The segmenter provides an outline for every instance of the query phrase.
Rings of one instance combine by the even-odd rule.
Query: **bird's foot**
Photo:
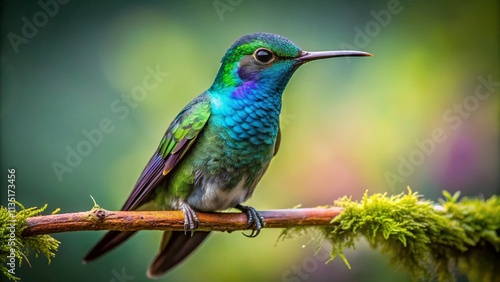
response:
[[[260,231],[264,226],[264,218],[255,208],[248,206],[244,206],[239,204],[234,208],[238,209],[243,212],[246,213],[248,219],[247,221],[248,227],[249,227],[253,226],[251,234],[248,235],[243,233],[244,236],[251,238],[255,237],[259,235]]]
[[[186,235],[188,230],[192,231],[191,232],[191,236],[193,236],[194,232],[194,230],[198,228],[198,225],[199,221],[197,216],[194,210],[186,203],[182,202],[180,205],[180,209],[181,209],[184,215],[184,232]]]

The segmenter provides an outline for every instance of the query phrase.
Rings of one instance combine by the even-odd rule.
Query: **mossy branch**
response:
[[[33,208],[26,208],[18,202],[10,202],[8,207],[0,207],[0,268],[2,272],[8,279],[16,281],[20,279],[15,275],[16,267],[21,267],[24,260],[29,264],[28,256],[31,254],[30,250],[34,253],[36,258],[41,254],[45,255],[49,263],[54,256],[60,243],[59,241],[48,235],[41,235],[25,237],[20,234],[26,229],[26,220],[40,215],[47,208],[47,204],[41,208],[31,207]],[[16,205],[20,207],[19,211],[16,210]]]
[[[184,214],[180,211],[108,211],[101,208],[95,208],[88,212],[83,212],[51,215],[28,218],[27,226],[22,235],[28,236],[51,233],[78,231],[101,230],[131,231],[148,230],[165,230],[184,231]],[[265,219],[265,228],[283,228],[291,226],[310,226],[329,225],[332,219],[341,212],[343,208],[333,207],[328,209],[320,208],[313,208],[278,210],[264,211],[259,212]],[[197,212],[199,222],[198,231],[233,231],[249,229],[246,215],[242,213],[205,213]]]
[[[315,208],[262,211],[266,228],[285,228],[282,234],[283,238],[299,234],[304,234],[304,230],[319,229],[322,239],[329,241],[332,247],[332,259],[339,256],[349,265],[342,251],[347,247],[354,248],[356,240],[363,236],[373,248],[379,249],[390,257],[391,263],[406,270],[416,279],[429,279],[435,276],[441,281],[453,280],[452,270],[454,266],[467,275],[471,281],[492,281],[500,276],[500,270],[495,267],[500,258],[500,198],[494,196],[487,200],[465,198],[458,200],[459,194],[451,195],[444,191],[445,199],[437,206],[429,201],[422,200],[420,195],[410,191],[406,194],[387,196],[385,194],[365,195],[361,201],[353,201],[349,198],[345,197],[335,202],[333,206]],[[15,214],[16,221],[15,236],[15,258],[20,262],[27,257],[29,248],[33,249],[36,255],[43,253],[50,261],[60,242],[45,234],[62,232],[92,230],[117,230],[122,231],[145,230],[184,230],[184,217],[181,211],[134,212],[108,211],[96,205],[91,211],[85,212],[38,216],[46,207],[40,208],[22,209]],[[246,215],[239,213],[197,213],[200,222],[198,230],[232,231],[248,229]],[[12,280],[18,279],[5,266],[11,249],[3,239],[0,248],[0,259],[2,272]],[[12,214],[4,206],[0,210],[0,233],[6,240],[10,235],[9,224]]]
[[[341,257],[350,269],[350,265],[343,253],[344,248],[354,248],[356,240],[363,236],[373,249],[378,249],[390,258],[390,263],[409,272],[415,280],[426,280],[451,281],[455,279],[453,271],[457,266],[459,271],[466,274],[470,281],[500,281],[500,269],[497,264],[500,260],[500,197],[492,196],[489,200],[464,198],[458,201],[459,193],[452,195],[445,191],[444,196],[439,205],[421,199],[421,196],[408,189],[408,193],[389,197],[385,194],[365,195],[361,201],[352,201],[348,196],[335,201],[335,206],[344,208],[343,212],[333,220],[330,226],[314,227],[321,235],[320,241],[327,240],[332,247],[331,258]],[[283,239],[299,232],[304,233],[301,227],[291,227],[284,230],[282,234]]]

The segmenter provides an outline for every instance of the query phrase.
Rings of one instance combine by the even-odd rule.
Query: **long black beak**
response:
[[[374,56],[371,54],[366,52],[358,51],[346,50],[342,50],[340,51],[326,51],[312,52],[302,51],[302,52],[295,60],[299,62],[303,63],[315,60],[327,58],[341,57],[360,56]]]

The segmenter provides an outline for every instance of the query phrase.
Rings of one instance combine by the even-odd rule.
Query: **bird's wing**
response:
[[[278,128],[278,132],[276,140],[275,145],[273,156],[275,156],[278,152],[280,146],[281,140],[281,130],[282,129]]]
[[[207,94],[202,94],[185,107],[175,119],[167,130],[157,150],[149,162],[141,175],[132,192],[122,209],[123,210],[133,210],[148,202],[152,192],[156,186],[178,163],[194,143],[198,135],[204,127],[210,115],[210,103]],[[95,259],[119,245],[135,233],[135,231],[127,232],[109,231],[86,256],[83,261],[85,263]],[[201,242],[206,236],[197,241]]]
[[[160,143],[158,148],[146,166],[128,199],[121,210],[133,210],[146,203],[149,199],[153,190],[156,186],[180,161],[194,143],[199,133],[201,132],[210,116],[210,102],[209,98],[205,93],[196,98],[185,107],[174,120],[167,130]]]

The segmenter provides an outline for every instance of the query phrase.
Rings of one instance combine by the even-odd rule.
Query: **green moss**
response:
[[[307,236],[312,238],[318,229],[321,235],[320,241],[328,240],[332,247],[331,258],[340,257],[351,268],[342,251],[346,248],[355,248],[355,242],[362,237],[366,239],[372,248],[379,249],[390,258],[390,262],[396,267],[406,270],[417,280],[436,279],[440,281],[454,280],[453,270],[457,269],[467,275],[470,281],[498,281],[500,274],[500,268],[496,267],[500,259],[500,197],[494,196],[487,200],[476,198],[463,198],[459,200],[459,194],[451,195],[447,192],[443,192],[444,197],[438,205],[422,199],[420,195],[409,190],[407,194],[389,196],[385,194],[365,195],[361,201],[354,201],[346,196],[336,201],[333,205],[343,207],[344,211],[332,221],[331,225],[320,227],[291,227],[284,230],[281,237]],[[40,215],[48,207],[26,209],[21,204],[16,203],[21,209],[11,214],[7,207],[0,207],[0,269],[5,276],[12,280],[19,280],[8,266],[9,256],[14,255],[17,269],[23,261],[29,262],[27,258],[32,251],[37,258],[40,253],[46,256],[49,262],[54,257],[60,242],[48,235],[26,237],[20,236],[26,226],[26,218]],[[100,208],[94,201],[94,209]]]
[[[417,280],[436,279],[440,281],[454,281],[453,269],[457,268],[468,276],[470,281],[493,281],[500,276],[500,270],[496,266],[500,259],[500,200],[496,195],[487,200],[464,198],[458,201],[459,193],[452,197],[448,192],[443,193],[445,197],[438,206],[429,201],[422,200],[420,196],[409,189],[408,193],[395,196],[388,196],[384,194],[377,194],[369,196],[366,192],[361,201],[354,201],[346,197],[337,200],[334,205],[346,209],[333,220],[331,226],[323,227],[310,227],[320,231],[324,239],[328,240],[332,247],[331,258],[341,257],[350,269],[342,249],[355,247],[355,242],[363,236],[373,249],[378,249],[388,256],[392,265],[407,271]],[[286,237],[298,231],[304,233],[303,228],[287,228],[282,235]]]
[[[41,254],[45,255],[50,263],[52,257],[54,257],[60,242],[48,235],[43,235],[24,237],[21,234],[26,227],[26,218],[40,215],[47,208],[47,204],[41,208],[32,207],[27,209],[16,201],[16,203],[21,209],[15,212],[12,206],[11,211],[6,207],[0,207],[0,268],[3,274],[8,278],[15,281],[21,279],[16,277],[15,273],[25,260],[29,264],[28,257],[32,251],[36,258]],[[14,263],[10,267],[9,265],[11,258]]]

